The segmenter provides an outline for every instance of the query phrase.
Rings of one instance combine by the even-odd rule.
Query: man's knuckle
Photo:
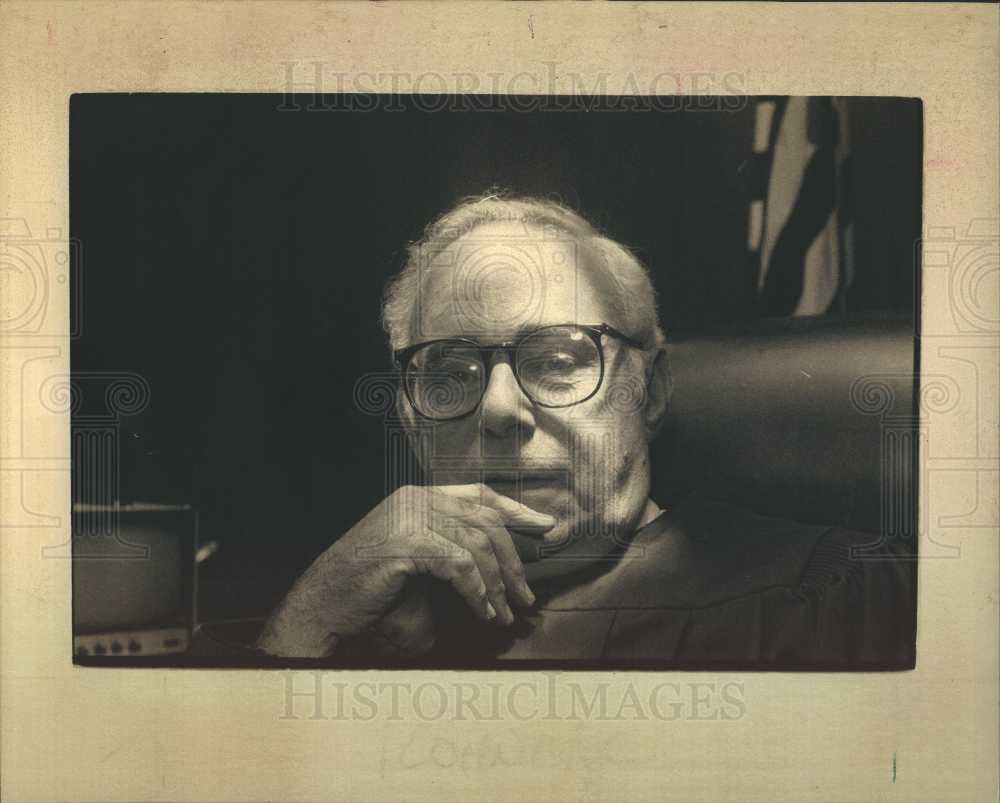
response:
[[[471,574],[476,568],[476,564],[470,553],[463,551],[454,557],[452,565],[456,573],[463,575]]]
[[[492,508],[484,507],[482,510],[482,517],[487,524],[492,527],[498,527],[503,526],[505,520],[500,512]]]
[[[474,513],[478,507],[477,503],[468,499],[460,497],[456,497],[454,500],[457,507],[463,514],[467,514]]]

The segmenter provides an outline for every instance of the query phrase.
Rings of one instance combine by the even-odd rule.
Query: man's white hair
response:
[[[410,345],[414,329],[414,316],[417,310],[423,266],[431,264],[436,256],[451,244],[477,227],[491,223],[511,220],[543,229],[554,228],[575,240],[583,252],[582,263],[590,266],[590,278],[610,312],[616,315],[625,332],[651,349],[658,349],[666,340],[658,316],[655,290],[647,270],[629,249],[605,236],[576,212],[552,200],[492,191],[483,195],[466,198],[427,226],[421,239],[408,245],[406,264],[387,286],[383,304],[383,323],[393,351]]]

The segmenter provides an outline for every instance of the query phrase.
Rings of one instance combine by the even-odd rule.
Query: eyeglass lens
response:
[[[547,406],[567,406],[583,401],[596,391],[601,379],[601,355],[593,339],[584,331],[575,326],[543,328],[524,338],[516,350],[514,370],[525,393],[535,402]],[[422,415],[436,419],[454,418],[467,414],[477,407],[484,392],[488,372],[481,351],[475,345],[454,341],[443,341],[429,344],[412,356],[406,371],[407,387],[411,401]]]

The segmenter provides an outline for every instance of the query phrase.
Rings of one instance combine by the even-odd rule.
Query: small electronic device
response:
[[[188,648],[196,614],[196,561],[198,518],[192,506],[135,503],[121,506],[74,505],[72,551],[73,648],[74,660],[112,659],[183,652]]]

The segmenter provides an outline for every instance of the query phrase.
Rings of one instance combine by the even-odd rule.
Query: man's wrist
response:
[[[320,658],[327,657],[335,651],[340,640],[337,634],[311,627],[303,622],[297,622],[285,611],[279,608],[267,621],[257,641],[256,649],[274,656],[301,658]]]

